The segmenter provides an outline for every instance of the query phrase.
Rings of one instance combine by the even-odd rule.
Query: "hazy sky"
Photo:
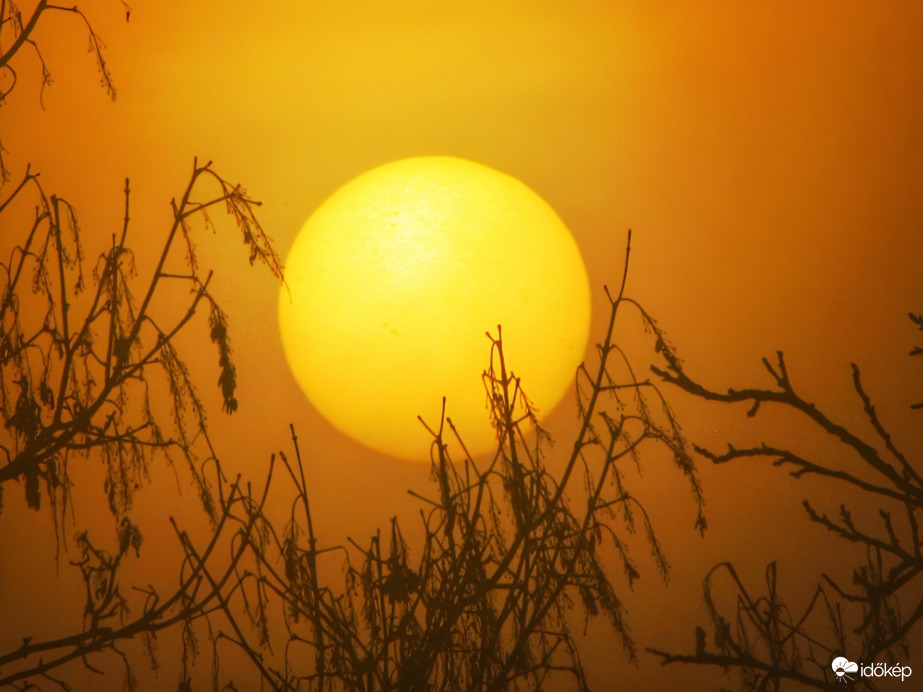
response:
[[[905,408],[922,395],[923,372],[905,356],[918,339],[905,313],[923,310],[923,134],[923,7],[916,2],[710,3],[623,2],[439,3],[175,1],[134,2],[129,23],[119,2],[80,4],[104,41],[119,97],[112,103],[101,88],[83,27],[70,15],[51,17],[35,34],[55,81],[40,104],[35,60],[23,53],[18,67],[20,83],[0,111],[0,135],[14,179],[31,163],[46,187],[76,206],[89,243],[103,249],[122,221],[120,190],[127,175],[133,186],[132,233],[142,246],[154,247],[169,226],[169,198],[181,192],[196,155],[264,202],[259,218],[284,254],[307,216],[340,185],[376,165],[412,155],[445,154],[471,159],[511,174],[542,194],[579,240],[595,298],[591,342],[601,338],[607,311],[602,286],[619,282],[626,228],[635,231],[628,292],[654,312],[693,371],[716,386],[767,384],[758,358],[785,349],[791,372],[811,399],[852,423],[862,419],[850,396],[849,362],[862,364],[868,390],[908,451],[923,448],[919,422]],[[368,534],[394,513],[414,515],[406,487],[426,487],[426,467],[383,457],[340,435],[310,407],[287,370],[276,327],[277,284],[267,272],[249,268],[240,240],[228,225],[220,238],[200,237],[203,262],[216,268],[215,290],[228,312],[240,383],[240,411],[230,420],[219,413],[211,345],[189,357],[204,373],[200,383],[227,466],[257,476],[271,451],[285,447],[288,422],[296,424],[310,460],[319,523],[333,542]],[[690,647],[704,567],[725,557],[746,555],[754,575],[777,553],[798,565],[817,556],[810,580],[823,566],[817,542],[791,539],[802,531],[819,534],[796,513],[804,491],[779,475],[752,469],[710,469],[702,467],[713,535],[702,542],[692,532],[693,509],[679,476],[651,469],[640,487],[666,531],[665,546],[678,572],[667,597],[659,596],[653,564],[631,613],[638,638],[667,629],[685,629]],[[717,445],[758,425],[676,399],[690,437]],[[570,398],[549,419],[553,434],[565,441],[575,418]],[[771,526],[763,513],[775,507],[795,515]],[[7,510],[0,517],[0,552],[9,541]],[[620,673],[653,682],[660,669]],[[791,431],[762,427],[758,439]],[[0,561],[0,586],[13,577]],[[362,512],[343,512],[344,496]],[[620,668],[596,670],[597,682]],[[204,324],[191,331],[204,341]]]

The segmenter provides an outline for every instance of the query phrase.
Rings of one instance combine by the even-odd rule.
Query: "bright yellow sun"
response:
[[[338,429],[366,445],[392,455],[419,460],[429,459],[430,436],[417,420],[417,415],[437,427],[444,395],[448,413],[472,454],[488,451],[494,444],[481,376],[488,363],[491,344],[484,334],[502,324],[505,359],[542,415],[550,411],[571,383],[586,346],[590,317],[588,277],[573,236],[546,202],[518,180],[482,165],[448,156],[405,159],[376,168],[343,186],[310,217],[298,235],[286,261],[287,292],[283,287],[279,303],[280,328],[286,356],[297,382],[315,407]]]

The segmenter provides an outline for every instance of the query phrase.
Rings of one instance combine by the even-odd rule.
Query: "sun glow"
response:
[[[427,460],[431,438],[416,417],[438,426],[442,397],[447,397],[447,411],[473,454],[487,451],[494,443],[481,376],[487,365],[491,345],[484,333],[502,325],[506,359],[542,415],[548,413],[561,398],[583,356],[589,328],[590,304],[587,274],[574,239],[557,215],[538,195],[516,179],[482,165],[446,156],[408,159],[381,166],[351,181],[329,198],[305,223],[286,260],[287,289],[281,291],[279,305],[280,328],[287,359],[297,382],[315,407],[338,429],[361,442],[391,455]]]

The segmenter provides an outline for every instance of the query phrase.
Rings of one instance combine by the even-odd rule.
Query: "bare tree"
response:
[[[0,683],[27,688],[51,677],[59,665],[105,651],[123,658],[129,687],[134,680],[131,663],[118,644],[141,637],[156,661],[156,634],[172,626],[181,629],[183,651],[180,690],[193,689],[192,669],[204,638],[210,645],[214,689],[220,688],[221,651],[230,645],[273,690],[508,690],[524,684],[539,689],[551,678],[567,676],[576,689],[589,690],[573,627],[598,614],[607,619],[630,659],[637,655],[611,562],[617,560],[628,588],[642,574],[627,535],[640,530],[658,571],[666,578],[668,567],[647,513],[626,485],[625,464],[637,465],[647,445],[663,446],[688,480],[698,511],[697,529],[705,531],[701,492],[686,445],[674,417],[652,382],[637,380],[614,335],[619,313],[637,305],[623,295],[624,280],[618,296],[610,299],[610,323],[594,369],[582,366],[577,374],[580,428],[557,478],[543,464],[548,442],[521,384],[504,359],[501,329],[490,340],[490,366],[483,377],[498,439],[496,452],[486,463],[448,458],[446,436],[460,437],[447,416],[431,429],[434,495],[419,497],[424,534],[422,545],[409,545],[396,518],[366,544],[354,542],[344,547],[324,546],[314,531],[305,468],[293,430],[294,458],[278,455],[296,494],[287,525],[277,529],[263,512],[279,464],[274,456],[263,490],[256,494],[245,484],[223,480],[218,463],[192,470],[202,479],[209,474],[218,495],[212,539],[199,548],[180,527],[174,527],[186,555],[176,589],[167,596],[121,583],[118,567],[136,535],[130,532],[114,556],[96,548],[86,535],[78,536],[79,565],[87,585],[86,622],[81,632],[48,641],[28,641],[0,657]],[[343,583],[324,583],[318,563],[325,560],[339,560],[345,568]],[[144,603],[139,617],[129,618],[126,593]]]
[[[189,181],[179,200],[172,201],[173,218],[152,272],[142,281],[129,245],[129,185],[126,179],[124,222],[92,264],[87,261],[76,211],[62,198],[45,193],[36,174],[27,170],[22,180],[0,204],[0,221],[13,215],[19,206],[33,206],[34,214],[0,268],[3,280],[0,298],[0,401],[5,433],[0,447],[6,460],[0,467],[0,513],[4,490],[22,480],[29,508],[52,511],[57,535],[67,537],[65,519],[72,490],[81,480],[80,468],[92,458],[105,462],[107,503],[115,521],[116,552],[103,550],[82,530],[76,536],[77,561],[87,589],[83,630],[49,641],[24,640],[21,646],[0,656],[0,686],[44,674],[62,663],[114,647],[117,641],[137,635],[149,638],[162,628],[197,617],[218,594],[216,589],[202,591],[198,570],[182,575],[176,593],[162,601],[151,588],[144,592],[143,616],[130,620],[125,595],[117,578],[120,563],[130,549],[139,552],[143,536],[129,515],[134,492],[147,480],[153,461],[182,462],[214,527],[213,543],[202,553],[207,557],[219,543],[235,505],[246,500],[238,483],[228,485],[206,428],[204,409],[184,360],[173,344],[199,311],[208,313],[208,337],[215,344],[220,371],[219,382],[224,408],[229,414],[237,408],[235,366],[232,360],[226,315],[208,290],[212,273],[201,270],[191,236],[191,223],[198,217],[212,227],[209,212],[222,207],[235,222],[250,252],[250,263],[260,261],[281,279],[281,263],[253,213],[257,205],[240,186],[229,183],[208,165],[195,164]],[[155,297],[171,296],[172,311],[155,307]],[[151,404],[155,393],[167,401],[167,406]]]
[[[221,372],[219,383],[226,412],[237,408],[235,371],[228,337],[226,316],[208,290],[212,272],[202,275],[190,235],[190,219],[200,215],[210,224],[209,209],[221,204],[236,223],[250,249],[250,262],[259,260],[281,279],[281,264],[253,213],[256,204],[239,185],[231,185],[208,165],[196,165],[179,201],[172,201],[173,219],[155,267],[146,284],[137,281],[134,255],[128,245],[130,187],[126,179],[124,222],[107,249],[99,254],[87,282],[83,244],[75,210],[64,199],[44,193],[37,174],[27,171],[22,181],[0,205],[0,214],[8,213],[29,188],[36,195],[35,216],[23,240],[12,248],[8,262],[0,265],[4,279],[0,304],[0,405],[11,440],[0,447],[7,459],[0,469],[0,489],[13,480],[24,479],[28,506],[39,509],[42,487],[60,517],[69,497],[72,460],[97,452],[106,459],[108,473],[106,487],[110,509],[120,523],[126,521],[133,491],[146,476],[150,450],[162,450],[169,461],[176,455],[186,460],[204,503],[211,512],[209,493],[201,474],[201,463],[216,458],[204,424],[204,412],[186,367],[174,346],[174,339],[202,306],[207,310],[211,341],[216,345]],[[161,317],[153,308],[154,296],[174,289],[186,287],[189,302],[174,314]],[[151,406],[150,389],[158,377],[167,385],[171,405],[165,413]],[[201,199],[197,195],[210,182],[215,189]],[[179,252],[185,261],[177,264]]]
[[[611,312],[608,335],[598,349],[599,363],[592,371],[583,365],[578,374],[580,428],[559,478],[548,472],[543,460],[548,442],[521,384],[504,359],[501,331],[490,337],[491,359],[483,378],[498,438],[497,451],[486,463],[448,458],[446,437],[462,438],[446,416],[431,429],[433,496],[419,496],[424,534],[422,545],[408,545],[396,518],[366,544],[352,542],[350,547],[323,546],[314,532],[305,469],[296,440],[294,460],[279,456],[297,492],[288,523],[281,532],[264,520],[239,575],[255,634],[238,627],[222,635],[252,659],[274,690],[510,690],[522,685],[539,690],[551,676],[568,676],[576,689],[589,690],[573,629],[577,620],[599,615],[608,620],[630,659],[636,651],[610,564],[617,559],[629,587],[641,575],[625,534],[641,530],[658,571],[666,578],[668,568],[648,515],[624,482],[625,464],[637,464],[645,445],[664,446],[688,480],[699,511],[697,528],[705,531],[700,488],[680,429],[653,382],[636,380],[613,332],[619,312],[634,304],[623,296],[624,282],[618,296],[610,299]],[[274,658],[269,651],[271,612],[282,612],[285,623],[283,654]],[[318,566],[320,560],[339,560],[346,566],[345,584],[324,584]]]
[[[835,513],[818,507],[816,501],[804,500],[807,519],[833,534],[839,540],[862,546],[866,558],[853,569],[851,589],[823,574],[812,597],[804,608],[793,611],[778,590],[776,563],[767,566],[765,591],[757,592],[743,583],[731,561],[719,564],[705,578],[705,596],[714,646],[709,646],[704,628],[697,629],[695,652],[686,655],[653,650],[664,662],[718,665],[740,671],[743,690],[778,690],[784,681],[794,681],[806,687],[826,689],[837,677],[830,664],[836,656],[852,656],[851,661],[899,663],[908,661],[907,636],[923,617],[923,540],[919,531],[923,512],[923,483],[919,459],[900,450],[879,416],[863,384],[858,365],[852,364],[852,386],[874,436],[865,436],[842,425],[796,390],[780,351],[775,363],[762,359],[774,386],[715,391],[693,379],[670,347],[662,347],[666,367],[652,369],[663,380],[696,397],[725,404],[746,403],[749,417],[757,416],[763,406],[776,406],[799,414],[819,434],[835,438],[844,454],[836,460],[803,457],[783,442],[715,452],[697,446],[695,451],[717,464],[763,459],[798,479],[816,476],[857,491],[863,500],[858,511],[842,503]],[[719,578],[730,584],[736,603],[728,606],[714,596]],[[873,690],[874,680],[848,673]],[[911,314],[910,319],[923,331],[923,316]],[[876,515],[878,528],[870,526],[869,515]],[[923,349],[915,347],[910,355],[923,355]],[[858,461],[860,472],[849,462]]]
[[[223,204],[242,232],[251,254],[281,277],[281,265],[253,213],[257,203],[206,165],[195,165],[188,186],[172,204],[173,219],[152,273],[141,282],[129,242],[131,190],[126,179],[124,222],[95,260],[87,261],[76,210],[63,198],[47,194],[31,169],[0,204],[5,228],[20,227],[23,206],[35,209],[0,268],[5,279],[0,300],[0,404],[5,426],[0,493],[22,480],[28,507],[53,513],[57,534],[66,536],[65,515],[81,466],[92,456],[105,461],[107,503],[116,523],[114,551],[80,530],[73,549],[64,544],[85,584],[83,628],[45,641],[29,637],[0,656],[0,687],[69,689],[57,675],[73,660],[96,672],[95,657],[107,653],[124,661],[126,687],[135,687],[133,664],[120,645],[141,638],[155,666],[157,633],[178,627],[184,646],[179,690],[190,689],[202,622],[212,647],[213,687],[218,688],[219,647],[229,643],[242,651],[265,682],[276,689],[449,689],[500,690],[524,681],[537,685],[554,672],[567,672],[581,689],[587,688],[567,609],[578,602],[586,615],[607,615],[630,657],[636,655],[622,605],[603,562],[605,536],[632,584],[640,572],[612,521],[618,514],[629,532],[642,528],[661,574],[668,571],[647,514],[623,484],[621,465],[638,462],[639,449],[648,442],[666,445],[691,483],[703,531],[700,490],[678,426],[651,382],[637,382],[612,335],[623,294],[611,300],[611,320],[597,370],[578,373],[582,425],[560,480],[549,475],[542,461],[547,441],[518,379],[506,367],[499,327],[484,378],[498,436],[497,452],[483,469],[468,456],[457,463],[448,458],[443,435],[456,433],[447,417],[432,431],[435,498],[422,498],[425,539],[415,564],[396,520],[365,547],[321,549],[314,533],[303,464],[295,440],[295,463],[280,455],[297,493],[290,523],[278,532],[263,514],[275,463],[259,496],[246,484],[224,478],[189,370],[173,344],[200,310],[208,312],[209,336],[217,347],[224,409],[233,413],[237,405],[226,317],[209,291],[210,274],[201,271],[190,235],[190,221]],[[122,560],[141,549],[142,535],[130,518],[133,493],[147,480],[153,460],[182,461],[213,524],[211,540],[199,547],[174,523],[185,556],[175,588],[167,595],[122,581]],[[70,12],[85,23],[105,91],[114,99],[116,93],[99,38],[81,11],[40,0],[26,18],[14,4],[2,0],[0,18],[0,101],[17,86],[15,60],[25,46],[31,48],[41,68],[42,90],[52,79],[34,35],[40,20],[50,12]],[[337,554],[347,559],[346,583],[322,585],[316,562]],[[287,635],[281,664],[271,652],[269,608],[280,608]],[[183,308],[167,315],[155,310],[155,295],[189,296]],[[290,653],[301,646],[313,650],[313,667],[299,668]],[[152,406],[152,389],[168,392],[167,408]],[[536,429],[536,443],[528,444],[524,427]],[[571,509],[578,496],[586,508]]]
[[[253,213],[258,203],[207,165],[196,164],[179,201],[172,201],[173,219],[148,280],[141,279],[129,241],[129,182],[124,185],[124,223],[113,231],[107,248],[93,248],[88,262],[76,211],[64,198],[46,194],[38,174],[27,168],[20,182],[0,200],[0,225],[6,258],[0,265],[0,403],[4,424],[0,438],[0,520],[13,520],[8,511],[3,517],[3,492],[23,481],[27,506],[53,514],[59,553],[71,557],[85,584],[82,628],[42,642],[24,633],[22,644],[0,654],[0,687],[71,689],[54,675],[61,666],[76,659],[95,672],[92,656],[106,651],[125,661],[126,686],[134,688],[133,670],[118,643],[143,637],[154,665],[156,633],[179,624],[188,638],[187,623],[214,608],[219,589],[203,586],[201,570],[183,568],[175,591],[162,599],[152,587],[130,587],[120,582],[120,566],[131,551],[139,554],[143,536],[130,518],[131,501],[155,461],[183,462],[213,525],[212,542],[195,558],[208,562],[222,543],[250,530],[230,519],[237,504],[253,501],[239,482],[226,481],[205,426],[204,410],[187,367],[175,344],[177,334],[187,328],[197,312],[208,312],[209,337],[218,350],[222,399],[228,413],[236,409],[236,379],[225,315],[209,291],[211,273],[201,270],[189,231],[197,216],[214,230],[209,213],[221,205],[234,220],[250,250],[250,263],[259,260],[281,278],[281,264]],[[0,106],[17,85],[17,68],[24,49],[30,49],[41,70],[41,95],[53,79],[36,38],[36,27],[51,13],[71,14],[84,24],[105,92],[114,100],[117,93],[103,53],[103,43],[80,8],[39,0],[30,10],[6,0],[0,3]],[[81,482],[81,468],[92,458],[103,460],[107,475],[105,490],[116,527],[112,537],[94,538],[82,529],[69,544],[67,527],[80,525],[69,505],[72,490]],[[0,184],[11,180],[0,149]],[[140,599],[142,615],[133,617],[128,603]],[[163,309],[163,296],[172,296],[173,312]],[[152,397],[165,397],[167,405],[152,406]],[[234,559],[222,569],[233,571]]]
[[[280,262],[254,215],[255,200],[206,166],[195,165],[187,187],[172,204],[173,219],[153,271],[142,281],[129,243],[130,189],[126,180],[124,222],[94,260],[87,260],[76,211],[63,198],[46,194],[30,169],[0,204],[0,218],[31,204],[36,212],[17,236],[1,269],[4,279],[0,301],[0,409],[4,418],[0,494],[22,481],[28,506],[52,512],[58,534],[66,536],[65,514],[82,465],[92,456],[105,461],[107,500],[116,525],[114,549],[81,530],[69,551],[85,585],[82,628],[47,640],[29,638],[0,655],[0,687],[68,689],[65,666],[74,661],[95,672],[97,655],[123,660],[126,688],[135,688],[134,664],[121,646],[140,638],[156,667],[158,634],[174,628],[183,640],[179,691],[192,690],[194,668],[204,640],[210,643],[213,689],[234,689],[219,676],[221,652],[227,645],[244,656],[267,685],[278,690],[508,690],[524,684],[538,689],[552,676],[568,676],[576,689],[589,690],[574,632],[580,621],[599,615],[607,618],[630,659],[637,656],[619,586],[609,567],[615,559],[629,588],[642,573],[627,535],[640,530],[657,570],[665,579],[669,569],[646,511],[627,486],[625,466],[640,464],[645,446],[665,447],[688,482],[698,511],[697,530],[705,532],[701,490],[679,425],[653,382],[638,379],[616,339],[617,318],[625,309],[641,307],[624,296],[629,251],[619,295],[610,297],[610,322],[594,369],[582,366],[577,374],[579,429],[557,478],[544,465],[549,442],[519,381],[504,359],[501,330],[490,336],[490,365],[483,378],[497,436],[497,451],[486,463],[449,459],[445,439],[459,434],[446,416],[431,428],[433,495],[420,498],[423,545],[409,545],[396,519],[366,542],[328,548],[314,532],[305,469],[293,430],[294,456],[278,455],[296,494],[288,524],[277,529],[263,512],[279,465],[274,458],[261,492],[223,474],[190,373],[175,345],[177,336],[202,310],[208,314],[209,337],[217,349],[224,409],[236,410],[235,377],[225,315],[209,291],[210,273],[201,270],[190,234],[190,222],[223,205],[242,233],[251,257],[281,277]],[[141,552],[142,535],[131,519],[132,496],[157,460],[183,464],[212,523],[211,538],[202,546],[173,523],[184,556],[174,588],[167,593],[125,582],[121,568],[129,554]],[[39,0],[27,18],[9,1],[0,0],[0,101],[12,92],[17,78],[14,60],[24,46],[33,49],[42,71],[42,89],[52,80],[35,37],[35,27],[48,12],[70,13],[85,22],[105,92],[117,95],[98,37],[80,10]],[[346,577],[342,583],[323,583],[319,561],[342,560]],[[187,298],[175,313],[158,312],[154,298],[166,294]],[[153,407],[151,391],[167,391],[168,408]],[[272,647],[281,625],[282,647]]]

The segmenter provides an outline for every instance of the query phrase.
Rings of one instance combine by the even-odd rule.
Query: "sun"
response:
[[[396,161],[367,172],[340,188],[308,219],[293,244],[285,264],[287,287],[279,295],[279,322],[285,353],[296,381],[318,411],[339,430],[362,443],[393,456],[427,461],[432,438],[416,417],[438,427],[443,396],[447,398],[447,411],[472,454],[483,453],[495,445],[481,376],[488,364],[491,345],[485,333],[502,325],[505,359],[542,415],[549,413],[571,384],[585,349],[591,319],[588,277],[576,241],[556,213],[535,192],[511,176],[470,161],[449,157],[422,157]]]

